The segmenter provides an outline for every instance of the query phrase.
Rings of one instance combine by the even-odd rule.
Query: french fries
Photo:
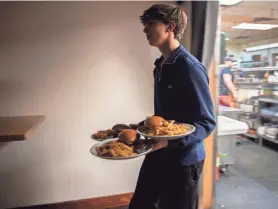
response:
[[[108,129],[106,130],[100,130],[93,134],[92,137],[92,138],[97,139],[106,139],[111,138],[117,135],[116,134],[112,129]]]
[[[190,130],[183,124],[176,124],[174,120],[168,121],[165,120],[161,126],[150,129],[147,131],[147,135],[150,136],[170,136],[184,134],[188,132]]]
[[[113,157],[124,157],[135,156],[136,154],[133,149],[133,147],[130,147],[121,142],[115,141],[113,141],[96,148],[97,151],[100,156]]]

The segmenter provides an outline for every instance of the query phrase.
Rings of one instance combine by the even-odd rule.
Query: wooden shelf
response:
[[[25,116],[5,117],[0,117],[0,142],[19,141],[26,140],[30,133],[31,132],[35,129],[44,121],[45,117],[42,115],[36,115],[34,116]]]
[[[268,141],[278,144],[278,140],[276,140],[272,138],[262,135],[258,135],[259,137]]]
[[[260,98],[259,101],[269,103],[278,104],[278,97],[271,97],[273,98],[269,97],[271,98]]]
[[[278,116],[272,115],[261,114],[263,113],[259,114],[260,117],[263,118],[274,120],[278,120]]]
[[[256,139],[258,138],[256,134],[252,134],[244,133],[246,134],[241,134],[243,135],[251,138]]]
[[[259,72],[262,71],[278,71],[278,68],[274,66],[272,67],[260,67],[246,68],[242,68],[236,69],[237,71],[240,70],[246,72],[251,72],[255,71]]]

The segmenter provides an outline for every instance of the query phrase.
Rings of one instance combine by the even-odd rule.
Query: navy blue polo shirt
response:
[[[169,59],[162,64],[163,57],[161,57],[155,61],[154,78],[154,115],[160,116],[168,120],[175,120],[176,122],[192,124],[196,127],[196,131],[192,134],[177,140],[168,141],[168,145],[169,153],[178,156],[182,164],[188,165],[197,163],[205,159],[205,151],[203,143],[203,140],[208,137],[215,128],[216,124],[214,113],[213,104],[209,90],[209,81],[207,71],[203,65],[181,45],[176,49],[175,49]]]

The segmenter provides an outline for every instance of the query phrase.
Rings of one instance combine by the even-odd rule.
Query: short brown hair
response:
[[[156,4],[152,6],[149,9],[145,10],[142,16],[140,16],[141,24],[146,25],[149,21],[154,20],[160,21],[166,24],[168,24],[171,22],[175,22],[176,26],[174,30],[174,34],[176,39],[181,39],[183,35],[185,29],[187,25],[187,17],[184,11],[177,6],[178,5],[170,4]]]

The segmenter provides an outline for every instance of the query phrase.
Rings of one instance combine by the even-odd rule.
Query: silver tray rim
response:
[[[195,126],[191,125],[192,124],[188,124],[182,123],[186,126],[190,128],[190,131],[184,134],[169,136],[162,136],[164,135],[158,136],[150,136],[145,133],[144,134],[144,129],[146,129],[146,127],[145,126],[141,126],[136,130],[138,134],[139,134],[147,138],[159,140],[174,140],[187,136],[191,134],[196,130]]]
[[[131,159],[146,155],[147,154],[152,151],[153,145],[149,145],[150,147],[150,148],[146,150],[147,151],[141,153],[134,156],[126,157],[113,157],[101,156],[97,153],[96,148],[97,147],[101,146],[109,142],[116,141],[119,139],[117,138],[113,138],[111,139],[107,139],[103,141],[101,141],[93,145],[90,149],[91,154],[95,155],[96,156],[104,159],[115,160],[122,160]]]

